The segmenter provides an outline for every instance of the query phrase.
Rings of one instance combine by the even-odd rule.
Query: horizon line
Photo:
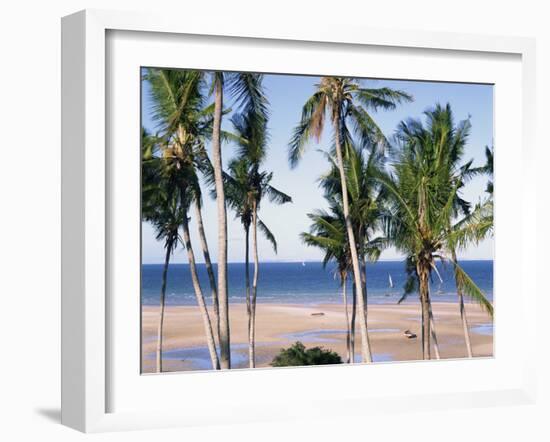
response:
[[[323,260],[290,260],[288,261],[271,260],[267,261],[260,261],[260,265],[262,263],[266,264],[269,263],[321,263]],[[494,261],[494,258],[484,258],[474,259],[469,258],[465,259],[458,259],[462,262],[467,261]],[[381,262],[404,262],[405,258],[401,259],[384,259],[375,261],[374,263]],[[164,265],[164,262],[141,262],[141,265]],[[228,261],[227,264],[245,264],[245,261]],[[189,262],[179,262],[175,263],[170,261],[170,265],[175,264],[189,265]],[[206,264],[203,262],[196,262],[196,264]],[[211,265],[217,264],[217,262],[212,262]],[[250,261],[249,264],[253,265],[253,261]],[[373,262],[368,262],[371,264]]]

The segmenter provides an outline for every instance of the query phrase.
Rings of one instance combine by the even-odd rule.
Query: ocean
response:
[[[315,304],[326,303],[341,303],[342,298],[338,280],[334,276],[334,265],[330,264],[324,269],[321,262],[260,263],[260,269],[257,299],[258,303]],[[404,263],[399,261],[382,261],[367,264],[367,287],[369,304],[395,304],[401,296],[406,277]],[[187,264],[170,264],[168,274],[166,300],[167,305],[197,305]],[[442,281],[432,271],[431,292],[432,301],[456,301],[456,293],[452,265],[438,263],[438,268]],[[162,270],[162,264],[143,264],[142,269],[142,290],[141,299],[143,305],[158,305],[160,293]],[[462,267],[485,294],[489,300],[493,301],[493,261],[464,261],[460,263]],[[228,263],[230,303],[245,303],[244,263]],[[198,273],[205,298],[210,302],[210,289],[205,264],[198,264]],[[418,294],[412,293],[405,302],[418,302]],[[251,281],[254,266],[250,265]],[[394,287],[390,288],[390,276]]]

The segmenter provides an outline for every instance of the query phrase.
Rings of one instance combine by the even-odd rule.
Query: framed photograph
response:
[[[346,28],[327,30],[202,21],[184,25],[168,17],[101,11],[85,11],[63,18],[62,351],[62,422],[85,432],[365,414],[380,412],[529,403],[534,400],[534,342],[536,291],[526,263],[536,246],[526,240],[535,205],[528,172],[533,155],[534,42],[528,39]]]

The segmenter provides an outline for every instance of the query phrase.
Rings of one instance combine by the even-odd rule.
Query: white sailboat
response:
[[[386,293],[385,297],[386,296],[390,296],[393,290],[394,285],[393,282],[391,275],[391,274],[388,273],[388,280],[389,284],[390,292]]]
[[[437,266],[434,265],[433,268],[439,280],[439,284],[437,292],[437,294],[441,294],[443,293],[442,286],[444,281],[443,280],[441,276],[439,270],[438,272]]]

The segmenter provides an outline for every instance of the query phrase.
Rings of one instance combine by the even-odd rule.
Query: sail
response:
[[[388,274],[389,282],[389,287],[392,288],[394,287],[393,284],[392,278],[390,274]]]

